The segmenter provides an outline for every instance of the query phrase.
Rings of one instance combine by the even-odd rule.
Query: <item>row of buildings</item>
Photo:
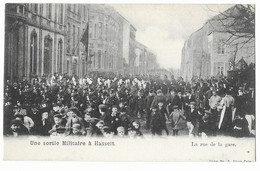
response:
[[[30,80],[36,77],[43,76],[47,77],[57,73],[65,73],[82,77],[89,71],[96,71],[113,72],[123,74],[144,74],[157,68],[156,55],[144,45],[136,40],[136,28],[113,8],[107,5],[87,4],[6,4],[5,13],[5,78],[15,82],[24,79]],[[82,37],[87,30],[88,48],[81,41]]]
[[[182,50],[181,72],[181,76],[187,81],[191,80],[194,76],[198,78],[204,78],[221,75],[227,76],[229,70],[234,70],[236,66],[232,65],[233,61],[238,66],[239,63],[244,62],[248,64],[255,63],[255,43],[253,39],[247,42],[242,38],[237,39],[236,37],[231,35],[224,27],[226,21],[222,20],[220,14],[213,17],[206,22],[200,29],[190,35],[188,39],[185,41],[184,46]],[[241,5],[235,5],[227,10],[222,14],[230,14],[239,12],[241,8],[245,8]],[[226,43],[231,42],[233,43]]]

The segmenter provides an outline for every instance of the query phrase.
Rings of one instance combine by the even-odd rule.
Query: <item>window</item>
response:
[[[52,14],[51,10],[52,12],[52,4],[46,4],[46,8],[47,18],[50,19],[51,19],[52,15],[51,17]]]
[[[84,17],[84,21],[86,21],[86,7],[84,5],[84,9],[83,13]]]
[[[70,62],[71,61],[67,60],[67,72],[69,75],[70,67]]]
[[[225,62],[215,62],[214,65],[214,69],[213,74],[216,75],[220,75],[225,74],[224,66],[225,68],[224,63]]]
[[[95,26],[94,30],[95,28],[94,33],[94,38],[97,38],[97,30],[98,32],[97,28],[97,24],[95,24]]]
[[[70,33],[71,27],[69,22],[68,24],[67,30],[68,36],[68,42],[70,42]]]
[[[93,60],[92,51],[93,53],[92,49],[89,49],[89,59],[87,61],[88,65],[89,63],[89,68],[91,68],[91,66],[93,62],[92,63]]]
[[[94,51],[93,60],[93,66],[95,69],[95,61],[96,63],[95,59],[96,55]]]
[[[85,74],[85,65],[86,63],[83,59],[82,62],[82,76],[86,75]]]
[[[98,50],[98,67],[100,70],[101,66],[101,50]]]
[[[77,50],[77,54],[79,54],[79,48],[80,34],[80,30],[78,26],[78,28],[77,31],[78,29],[77,34],[77,48],[76,46]]]
[[[105,40],[107,40],[108,34],[108,25],[106,23],[105,30]]]
[[[218,54],[224,54],[225,52],[225,44],[223,40],[222,40],[218,42]]]
[[[109,67],[110,69],[110,59],[111,55],[109,54],[108,53],[107,60],[107,65],[106,63],[108,69]]]
[[[75,41],[76,35],[75,25],[73,25],[73,34],[72,32],[73,43],[72,48],[73,46],[73,55],[75,52],[75,45],[76,41],[75,43],[76,39]]]
[[[104,63],[104,67],[106,70],[107,66],[107,52],[105,50]]]
[[[225,74],[224,73],[224,63],[220,62],[219,61],[218,66],[217,73],[221,75]]]
[[[73,7],[73,12],[76,13],[76,4],[74,4]]]
[[[62,73],[62,67],[63,59],[62,61],[63,57],[63,43],[61,39],[60,39],[58,43],[58,56],[57,61],[58,67],[57,65],[58,69],[58,72],[61,73]]]
[[[102,23],[99,23],[99,38],[102,38]]]
[[[109,67],[111,70],[112,66],[112,62],[111,64],[112,60],[111,62],[112,56],[110,53],[109,58]]]
[[[52,39],[49,35],[45,37],[44,40],[44,74],[47,75],[51,74],[52,68]]]
[[[58,19],[59,24],[63,24],[63,4],[60,4],[59,18]]]
[[[111,68],[113,68],[113,55],[111,55]]]
[[[30,71],[32,74],[36,74],[37,72],[37,35],[35,31],[34,30],[31,34],[30,50]]]
[[[73,74],[76,75],[77,75],[77,60],[75,58],[73,61]]]
[[[70,41],[71,37],[71,30],[70,32],[71,28],[70,23],[68,23],[67,32],[67,37],[68,35],[67,40],[67,46],[65,47],[67,47],[66,51],[68,52],[66,53],[70,53],[71,47]]]
[[[79,48],[80,34],[80,28],[78,26],[77,31],[77,45],[78,43],[77,50],[77,54],[79,54],[79,49],[81,48]]]
[[[38,4],[33,4],[32,7],[32,12],[34,13],[38,13]]]
[[[80,18],[81,16],[79,5],[77,5],[77,14]]]

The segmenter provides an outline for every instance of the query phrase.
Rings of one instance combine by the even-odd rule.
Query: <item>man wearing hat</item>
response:
[[[35,122],[35,126],[34,130],[36,135],[40,135],[45,136],[51,135],[49,133],[49,131],[52,127],[51,128],[51,123],[49,119],[49,113],[46,111],[41,111],[39,114],[40,118],[37,118],[39,119]]]
[[[158,111],[158,107],[157,105],[153,105],[152,107],[152,111],[151,116],[152,114],[151,123],[151,129],[152,135],[162,135],[162,127],[161,122],[162,124],[162,119],[160,113]]]
[[[112,107],[111,120],[110,127],[111,131],[113,131],[116,136],[117,134],[117,127],[119,127],[121,125],[118,111],[118,107],[117,105],[113,105]]]
[[[125,135],[127,135],[128,131],[128,129],[130,121],[129,114],[128,116],[126,108],[121,108],[120,110],[119,117],[121,126],[125,129]]]
[[[220,104],[218,108],[221,109],[222,109],[220,117],[220,119],[218,127],[221,133],[223,133],[225,135],[230,135],[230,134],[232,130],[232,113],[234,105],[235,100],[234,99],[230,94],[231,93],[227,90],[225,90],[225,94],[220,103]]]
[[[107,105],[103,104],[100,104],[99,106],[100,120],[102,120],[106,126],[110,126],[111,122],[111,116],[108,112],[108,109]]]
[[[166,98],[163,93],[161,89],[158,89],[156,92],[157,95],[155,96],[151,105],[151,108],[156,105],[158,105],[159,100],[160,101],[164,103],[165,105],[166,103]]]
[[[103,120],[99,120],[91,131],[92,131],[91,134],[91,136],[103,137],[103,129],[105,125],[104,126],[104,121]]]
[[[53,135],[51,134],[55,135],[59,132],[56,131],[60,130],[63,130],[64,128],[64,130],[63,134],[65,131],[65,127],[66,126],[62,125],[62,121],[63,115],[62,115],[58,113],[57,113],[53,116],[54,122],[55,124],[53,126],[51,130],[50,129],[48,133],[51,135]]]
[[[209,104],[211,113],[212,113],[211,118],[211,127],[214,135],[215,134],[216,134],[217,129],[217,125],[218,115],[219,114],[218,109],[217,109],[220,104],[221,100],[221,97],[217,95],[217,94],[216,90],[212,90],[212,95],[209,100]]]
[[[180,106],[180,99],[177,94],[176,90],[172,89],[170,92],[170,96],[168,98],[167,103],[168,103],[166,108],[167,108],[168,113],[171,113],[173,111],[172,107],[176,105]]]
[[[149,92],[148,96],[145,98],[144,107],[145,105],[146,119],[146,128],[149,129],[150,129],[151,115],[151,105],[153,101],[154,97],[154,92],[152,88]]]
[[[10,123],[10,128],[7,134],[7,136],[12,136],[16,137],[20,136],[29,135],[29,134],[28,130],[24,127],[22,121],[17,119],[13,119]]]
[[[199,117],[200,115],[199,119],[199,123],[198,134],[203,137],[204,136],[210,136],[214,134],[211,125],[211,121],[213,113],[212,114],[211,110],[206,110],[204,111],[203,109],[199,109],[198,112]]]
[[[187,111],[186,116],[187,125],[189,132],[189,136],[191,137],[196,135],[196,132],[193,130],[197,130],[195,128],[198,124],[197,125],[198,121],[198,114],[196,108],[195,110],[196,102],[190,102],[190,107]]]

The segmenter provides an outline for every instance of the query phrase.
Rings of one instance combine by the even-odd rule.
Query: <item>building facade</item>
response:
[[[255,63],[255,54],[254,56],[255,45],[254,41],[251,41],[245,44],[244,45],[245,40],[241,38],[240,39],[236,39],[229,33],[225,31],[222,23],[219,19],[219,15],[210,19],[204,24],[202,28],[191,34],[189,38],[185,41],[184,46],[182,50],[181,71],[181,76],[187,81],[191,80],[194,76],[196,77],[205,78],[213,76],[217,76],[222,75],[227,76],[229,70],[233,70],[236,63],[243,58],[248,64]],[[235,9],[240,6],[234,6],[227,10],[230,13],[237,10]],[[227,44],[227,41],[232,42],[232,44]],[[232,67],[231,63],[235,63]]]
[[[86,4],[65,4],[66,9],[65,20],[66,18],[65,24],[66,22],[66,34],[65,38],[66,46],[66,62],[65,69],[66,67],[66,72],[68,75],[72,75],[80,77],[84,76],[87,72],[87,59],[86,61],[87,52],[85,51],[85,47],[81,42],[80,40],[87,27],[89,17],[88,8],[89,6]]]
[[[5,13],[5,64],[5,78],[13,82],[20,81],[24,79],[31,80],[32,78],[36,78],[40,76],[48,77],[57,72],[63,73],[64,67],[64,46],[65,26],[64,22],[65,10],[64,4],[6,4]]]
[[[120,67],[119,63],[122,56],[122,34],[120,34],[122,28],[122,24],[117,20],[117,12],[113,9],[104,5],[95,5],[91,4],[89,7],[89,60],[91,61],[88,67],[90,71],[106,71],[117,72]]]
[[[156,55],[148,50],[148,48],[136,41],[136,28],[113,8],[107,5],[89,4],[6,4],[5,43],[5,79],[13,81],[20,81],[24,79],[31,80],[37,77],[49,77],[55,73],[66,73],[71,76],[83,77],[90,71],[113,72],[123,74],[136,73],[140,74],[159,66],[156,63]],[[88,48],[80,41],[87,30]]]

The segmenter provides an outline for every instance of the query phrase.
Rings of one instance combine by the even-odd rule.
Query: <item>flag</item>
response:
[[[81,39],[80,40],[85,46],[86,48],[86,52],[88,48],[88,43],[89,29],[89,24],[87,24],[87,26],[83,34],[82,35]]]
[[[88,61],[88,41],[89,37],[88,39],[89,33],[89,25],[88,22],[85,30],[81,37],[80,42],[82,42],[82,43],[85,47],[85,52],[87,55],[86,54],[86,59],[84,60]]]

